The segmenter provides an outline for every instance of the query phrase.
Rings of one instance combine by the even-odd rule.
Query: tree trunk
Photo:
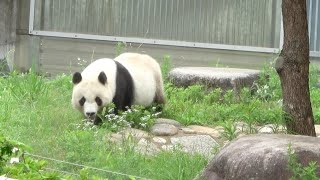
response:
[[[306,0],[282,0],[283,25],[284,29],[284,42],[282,51],[276,63],[276,69],[280,77],[282,89],[284,117],[288,132],[294,134],[298,134],[312,136],[316,136],[314,125],[314,121],[310,99],[309,86],[309,45],[308,30],[306,6]]]

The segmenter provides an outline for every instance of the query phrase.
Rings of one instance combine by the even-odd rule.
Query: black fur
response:
[[[132,105],[134,90],[133,80],[132,77],[126,68],[121,64],[119,62],[115,61],[116,65],[116,91],[112,101],[115,105],[115,113],[117,114],[119,110],[125,111],[126,107],[130,107]],[[96,117],[93,124],[98,125],[102,123],[102,121],[97,115]]]
[[[95,100],[98,106],[101,106],[102,105],[102,101],[100,97],[96,97]]]
[[[81,73],[77,72],[76,71],[73,75],[73,79],[72,80],[73,84],[79,84],[77,83],[81,82],[82,78]]]
[[[79,101],[80,106],[83,106],[86,100],[83,96]]]
[[[132,77],[128,71],[123,65],[116,61],[115,62],[117,67],[116,74],[116,90],[115,95],[113,99],[113,103],[115,104],[115,113],[119,112],[117,111],[120,110],[126,110],[127,105],[129,107],[132,105],[134,90],[133,80]]]
[[[104,86],[107,81],[107,77],[103,71],[101,72],[100,73],[98,77],[99,82],[103,84]]]

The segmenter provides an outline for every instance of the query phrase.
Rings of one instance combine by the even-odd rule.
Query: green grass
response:
[[[120,148],[109,143],[104,139],[109,130],[103,128],[85,129],[79,127],[83,119],[81,114],[72,108],[71,101],[72,84],[70,76],[62,75],[49,80],[34,73],[22,74],[13,72],[6,78],[0,77],[0,128],[6,137],[23,143],[32,148],[31,153],[80,164],[153,179],[193,179],[207,163],[206,159],[199,155],[189,155],[177,150],[173,152],[163,152],[154,156],[142,155],[134,151],[129,142]],[[230,134],[226,134],[227,138],[233,139],[232,122],[241,121],[256,125],[271,123],[282,124],[281,109],[281,92],[279,79],[275,71],[267,65],[262,72],[269,77],[267,81],[263,76],[256,84],[257,93],[252,94],[249,89],[243,89],[237,98],[232,91],[223,93],[219,88],[209,93],[202,86],[194,86],[187,88],[177,88],[167,81],[164,86],[167,99],[167,103],[161,116],[174,119],[185,125],[198,124],[211,126],[216,125],[226,125],[230,130]],[[48,162],[49,167],[65,171],[77,173],[81,170],[83,174],[90,176],[95,175],[112,179],[128,179],[123,177],[86,169],[60,163]],[[312,69],[310,90],[316,123],[320,123],[320,90],[314,86],[317,81],[316,70]],[[166,65],[163,70],[166,74],[170,66]]]
[[[50,80],[41,77],[32,72],[28,74],[13,73],[7,78],[0,78],[0,114],[0,128],[7,137],[24,143],[32,148],[31,153],[75,163],[86,165],[153,179],[192,179],[205,165],[207,161],[203,156],[191,156],[178,151],[171,153],[161,153],[155,156],[145,156],[138,153],[127,147],[124,147],[116,149],[112,146],[108,147],[108,143],[104,138],[107,133],[107,129],[99,129],[85,130],[77,127],[81,124],[83,118],[81,114],[72,108],[70,99],[72,90],[71,77],[63,75]],[[81,168],[60,163],[48,162],[49,167],[66,171],[78,173]],[[101,177],[110,176],[110,174],[100,173]],[[122,178],[121,176],[113,176],[109,179]],[[90,172],[92,175],[100,172]]]

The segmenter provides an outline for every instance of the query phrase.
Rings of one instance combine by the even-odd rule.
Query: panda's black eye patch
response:
[[[83,106],[86,100],[83,96],[79,101],[80,106]]]
[[[96,96],[95,100],[98,106],[101,106],[102,105],[102,101],[101,98],[97,97]]]

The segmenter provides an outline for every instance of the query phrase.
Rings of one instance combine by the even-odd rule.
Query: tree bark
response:
[[[306,0],[282,0],[283,27],[284,29],[284,42],[282,51],[276,63],[276,69],[280,77],[282,89],[284,118],[285,120],[288,132],[294,134],[298,134],[312,136],[316,136],[314,125],[314,121],[310,99],[309,86],[309,49],[308,26],[307,21]]]

